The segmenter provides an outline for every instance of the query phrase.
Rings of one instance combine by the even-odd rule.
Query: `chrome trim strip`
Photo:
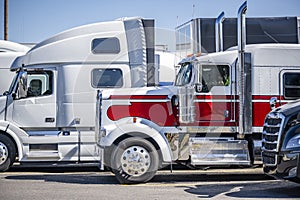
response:
[[[219,100],[213,99],[195,99],[194,102],[200,103],[215,102],[221,102],[219,103],[227,102],[225,103],[239,102],[237,100],[225,99],[217,99]]]
[[[233,133],[237,132],[237,127],[233,126],[229,127],[221,126],[188,126],[186,127],[180,127],[178,128],[184,132],[193,133],[226,133]]]

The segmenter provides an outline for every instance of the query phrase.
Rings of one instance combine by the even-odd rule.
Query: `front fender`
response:
[[[1,119],[0,124],[0,131],[1,131],[7,134],[12,137],[14,141],[17,146],[17,148],[19,160],[21,160],[23,156],[23,147],[21,139],[23,135],[24,136],[27,137],[26,133],[21,129],[19,127],[12,124],[7,121],[2,121]]]
[[[172,152],[169,144],[164,134],[167,128],[163,128],[158,126],[149,120],[138,118],[132,119],[134,118],[126,118],[128,119],[123,119],[119,121],[113,129],[107,132],[105,137],[101,138],[100,146],[104,147],[108,147],[112,145],[118,138],[125,135],[126,134],[133,135],[138,134],[139,136],[143,135],[143,137],[149,137],[153,139],[157,144],[159,147],[161,151],[162,156],[162,160],[165,162],[171,162],[172,160]],[[177,129],[170,127],[168,130],[171,132],[175,132]]]

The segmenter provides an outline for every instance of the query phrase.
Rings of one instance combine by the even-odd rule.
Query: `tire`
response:
[[[155,147],[148,141],[144,139],[137,137],[131,137],[122,141],[116,146],[112,152],[111,157],[111,167],[113,172],[118,180],[122,184],[132,184],[146,182],[152,179],[158,169],[159,163],[159,156],[157,151]]]
[[[0,135],[0,172],[7,171],[14,162],[16,157],[16,150],[15,146],[13,142],[8,136],[1,134]]]

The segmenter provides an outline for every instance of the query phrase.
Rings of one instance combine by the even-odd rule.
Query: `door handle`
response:
[[[227,118],[229,117],[229,112],[230,111],[226,110],[224,112],[224,117]]]
[[[45,118],[45,120],[46,123],[51,123],[55,122],[55,118],[53,117],[49,117]]]

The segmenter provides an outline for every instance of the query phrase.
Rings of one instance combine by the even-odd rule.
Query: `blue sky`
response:
[[[223,10],[226,17],[235,17],[239,6],[245,1],[243,0],[151,0],[9,0],[9,40],[21,43],[37,43],[51,36],[67,29],[86,24],[103,21],[107,21],[126,16],[141,16],[147,18],[155,18],[156,27],[173,33],[175,27],[195,17],[217,17]],[[300,16],[300,0],[248,0],[248,6],[247,17],[285,16]],[[0,39],[3,39],[3,5],[4,0],[0,0]]]

